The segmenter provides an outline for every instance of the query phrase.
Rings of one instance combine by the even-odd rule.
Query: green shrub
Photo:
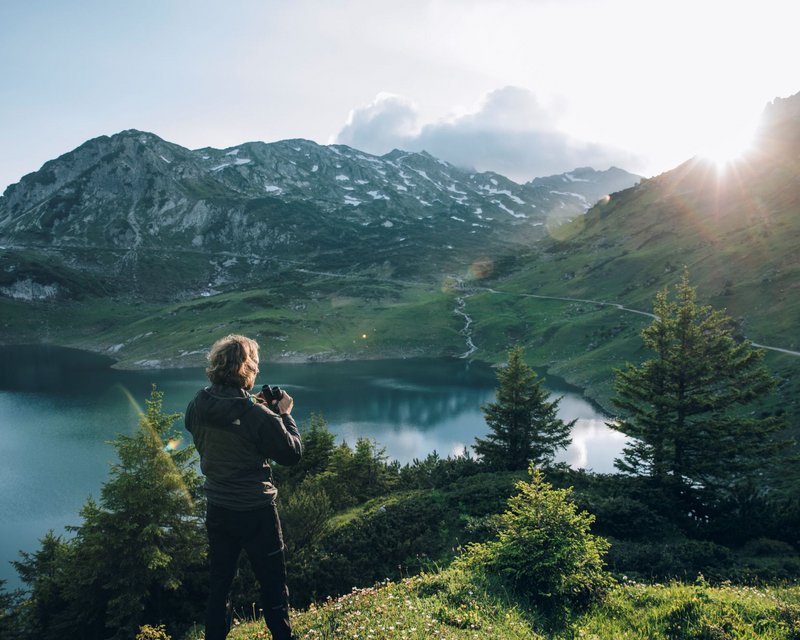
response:
[[[614,582],[605,570],[603,559],[609,548],[607,540],[590,534],[589,528],[595,517],[585,512],[579,512],[571,497],[571,489],[555,489],[545,481],[542,473],[531,466],[529,482],[519,481],[516,486],[519,493],[509,498],[507,510],[500,516],[500,530],[497,538],[487,543],[469,545],[467,553],[458,561],[498,577],[517,594],[548,610],[556,611],[579,610],[602,598]]]

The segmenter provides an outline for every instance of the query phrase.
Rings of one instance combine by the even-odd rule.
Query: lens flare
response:
[[[142,408],[128,389],[118,382],[115,386],[121,391],[137,414],[141,415],[143,412]]]
[[[446,276],[442,282],[441,288],[441,292],[445,294],[450,294],[457,290],[460,286],[459,280],[451,276]]]
[[[481,257],[474,261],[469,268],[470,274],[473,278],[478,280],[486,278],[490,276],[494,269],[494,264],[492,259],[487,257]]]
[[[163,446],[159,455],[162,461],[165,463],[167,475],[174,481],[175,488],[179,491],[190,504],[194,504],[194,500],[191,493],[184,480],[181,472],[171,454],[179,448],[182,442],[182,437],[171,437]],[[139,416],[139,428],[150,434],[154,438],[160,439],[161,435],[153,428],[140,404],[135,399],[129,390],[121,384],[116,385],[129,402]]]

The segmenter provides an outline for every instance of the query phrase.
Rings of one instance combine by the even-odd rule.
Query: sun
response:
[[[755,135],[756,123],[736,118],[721,116],[714,121],[707,124],[699,135],[698,156],[714,163],[718,168],[722,168],[742,158],[752,147]]]
[[[751,146],[752,142],[752,135],[750,138],[741,140],[731,137],[714,141],[704,145],[698,155],[703,158],[713,162],[718,168],[722,168],[739,160],[747,153]]]

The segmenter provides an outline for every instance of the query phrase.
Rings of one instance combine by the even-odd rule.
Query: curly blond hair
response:
[[[214,384],[237,386],[244,389],[251,389],[254,385],[259,363],[258,353],[259,349],[258,343],[248,337],[232,334],[218,340],[213,344],[207,356],[209,363],[206,372],[209,380]]]

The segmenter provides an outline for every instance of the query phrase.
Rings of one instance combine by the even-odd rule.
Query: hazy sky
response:
[[[272,141],[300,136],[324,144],[338,141],[379,155],[396,147],[427,151],[457,164],[501,172],[519,181],[589,165],[602,170],[613,164],[648,176],[664,171],[700,152],[731,153],[742,144],[768,101],[800,92],[798,26],[800,6],[795,0],[280,0],[0,0],[0,189],[90,138],[134,127],[190,148],[231,146],[253,140]]]

